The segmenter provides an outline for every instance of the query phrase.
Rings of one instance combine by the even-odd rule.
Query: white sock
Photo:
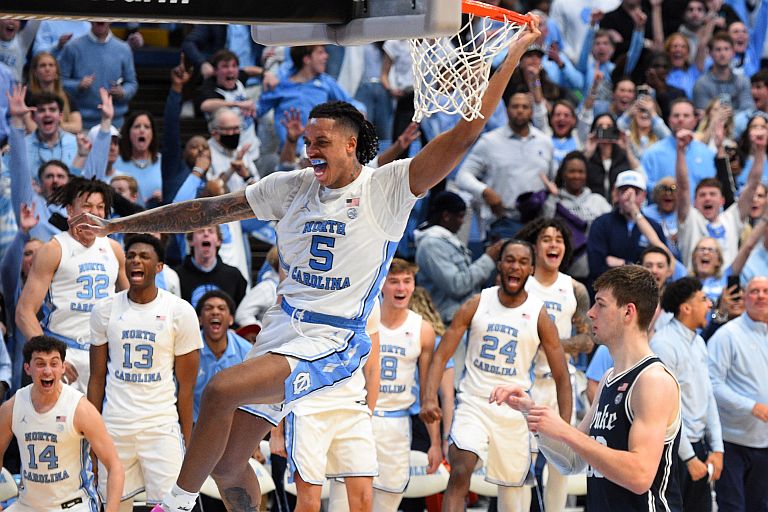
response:
[[[174,484],[169,494],[166,495],[163,502],[170,512],[188,512],[192,510],[197,500],[199,493],[191,493],[182,489],[176,484]]]

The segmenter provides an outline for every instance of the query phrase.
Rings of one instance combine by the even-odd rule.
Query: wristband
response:
[[[634,216],[635,220],[638,220],[644,217],[643,213],[640,211],[638,211]]]
[[[206,173],[208,171],[196,166],[192,168],[192,173],[196,173],[202,178]]]
[[[684,461],[686,464],[692,460],[696,458],[696,455],[690,457],[689,458],[684,460]]]

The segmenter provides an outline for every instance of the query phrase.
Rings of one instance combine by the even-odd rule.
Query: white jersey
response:
[[[78,404],[84,395],[70,386],[61,386],[61,393],[55,405],[48,411],[42,414],[38,413],[32,404],[30,395],[32,384],[21,389],[16,393],[13,407],[12,430],[20,446],[22,479],[19,491],[19,503],[35,510],[63,510],[91,501],[95,510],[96,505],[88,442],[74,427],[75,412]]]
[[[402,235],[411,209],[417,199],[410,191],[408,175],[410,160],[398,160],[376,170],[365,166],[355,181],[339,190],[321,187],[310,168],[288,172],[274,173],[246,188],[246,197],[256,216],[263,220],[279,220],[276,227],[279,252],[286,277],[279,285],[278,291],[293,308],[359,320],[366,319],[379,292],[392,257]]]
[[[471,322],[464,371],[459,387],[459,391],[488,399],[493,388],[498,385],[516,384],[527,391],[531,386],[530,369],[540,343],[537,322],[543,303],[539,299],[529,295],[524,303],[515,308],[508,308],[502,305],[498,298],[498,286],[482,290],[479,304]]]
[[[90,337],[89,318],[94,307],[99,301],[114,295],[119,269],[119,263],[108,238],[98,236],[90,247],[85,247],[77,241],[67,232],[61,232],[53,237],[61,245],[61,260],[51,282],[49,291],[43,306],[45,315],[43,327],[59,336],[76,342],[86,347]]]
[[[202,340],[195,311],[189,303],[164,290],[158,290],[158,295],[151,303],[141,304],[129,301],[127,289],[97,304],[91,317],[92,345],[102,345],[108,342],[109,354],[103,415],[106,424],[111,427],[140,429],[177,422],[178,418],[176,407],[176,386],[174,378],[174,358],[202,348]]]
[[[421,353],[421,337],[422,317],[413,311],[408,311],[408,315],[405,321],[398,327],[391,329],[382,324],[380,328],[380,357],[381,375],[379,396],[376,405],[376,413],[407,411],[416,401],[416,385],[418,359]]]
[[[572,320],[577,308],[577,302],[573,285],[573,278],[563,273],[558,273],[558,277],[552,285],[546,287],[540,283],[532,276],[526,281],[526,290],[531,295],[543,301],[547,314],[555,324],[560,339],[566,339],[571,337],[573,327]],[[546,356],[542,351],[538,352],[533,373],[536,377],[545,375],[551,372]]]

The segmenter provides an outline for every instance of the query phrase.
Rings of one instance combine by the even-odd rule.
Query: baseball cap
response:
[[[88,136],[92,143],[96,138],[97,134],[100,129],[100,125],[98,124],[89,129]],[[110,125],[110,137],[120,137],[120,132],[114,125]]]
[[[614,187],[617,189],[626,186],[630,186],[644,191],[646,190],[647,184],[645,176],[640,172],[632,170],[628,170],[618,174]]]

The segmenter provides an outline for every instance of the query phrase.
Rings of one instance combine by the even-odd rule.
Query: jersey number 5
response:
[[[319,235],[313,235],[311,242],[310,254],[315,257],[309,260],[309,267],[317,271],[328,271],[332,268],[334,255],[328,248],[334,248],[335,244],[335,238]]]

